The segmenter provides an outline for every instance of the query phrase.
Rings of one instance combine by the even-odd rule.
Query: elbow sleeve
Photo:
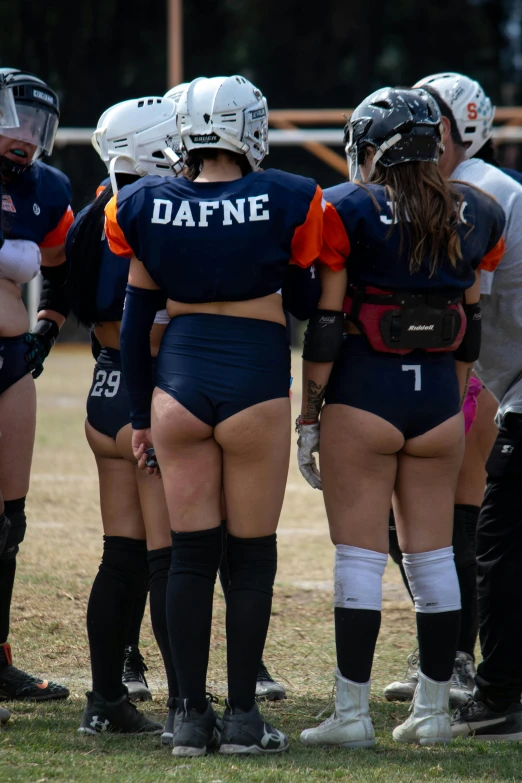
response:
[[[40,270],[43,278],[42,288],[39,303],[39,311],[46,310],[52,310],[57,312],[67,318],[70,310],[69,293],[67,285],[68,273],[68,264],[65,262],[57,266],[42,266]]]
[[[131,409],[131,420],[133,429],[145,429],[150,427],[150,414],[152,394],[154,387],[154,382],[150,349],[150,333],[157,311],[165,307],[165,296],[161,291],[138,288],[127,284],[125,302],[120,337],[121,360],[125,381],[128,389]]]
[[[465,333],[461,343],[454,353],[455,359],[466,363],[473,363],[479,358],[481,341],[481,310],[479,302],[472,304],[465,304],[463,307],[466,317],[467,324]]]
[[[317,310],[311,317],[305,334],[302,358],[308,361],[320,363],[334,362],[342,349],[344,329],[344,313],[339,311]]]

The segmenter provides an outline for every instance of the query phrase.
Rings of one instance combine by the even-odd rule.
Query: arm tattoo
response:
[[[306,419],[309,420],[315,420],[319,415],[322,405],[326,389],[326,387],[319,384],[312,380],[309,380],[307,386],[307,396]]]
[[[465,382],[463,392],[460,403],[460,407],[462,408],[466,398],[469,385],[469,383],[472,371],[471,367],[467,369]]]

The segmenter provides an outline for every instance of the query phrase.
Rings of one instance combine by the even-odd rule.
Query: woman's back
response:
[[[433,259],[429,243],[418,270],[411,271],[411,239],[407,223],[399,226],[390,197],[389,191],[384,185],[369,183],[363,186],[353,183],[347,183],[326,190],[325,239],[321,258],[334,264],[337,256],[339,265],[345,257],[350,283],[392,290],[411,291],[462,291],[473,285],[476,268],[493,270],[501,257],[501,237],[504,221],[502,207],[493,199],[475,188],[456,182],[453,187],[462,198],[462,204],[455,203],[455,210],[459,210],[457,231],[460,241],[461,258],[453,265],[444,246],[437,266],[432,268]]]
[[[186,179],[168,180],[152,177],[127,188],[107,207],[106,231],[112,249],[119,254],[136,255],[154,280],[172,300],[189,303],[250,300],[276,293],[282,287],[289,261],[307,268],[317,256],[317,240],[321,235],[323,210],[321,191],[313,180],[275,170],[251,173],[229,182],[192,182]]]

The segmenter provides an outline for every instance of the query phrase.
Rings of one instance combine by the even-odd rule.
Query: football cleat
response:
[[[221,741],[219,753],[227,755],[239,754],[244,755],[259,755],[279,753],[288,750],[289,744],[287,736],[263,720],[256,703],[248,712],[232,706],[229,700],[226,700],[227,706],[223,718]]]
[[[122,681],[127,690],[130,699],[135,702],[152,700],[152,695],[145,677],[147,667],[141,654],[138,646],[133,645],[125,647],[125,657],[123,670]]]
[[[6,642],[0,646],[0,701],[43,701],[57,699],[66,699],[69,695],[69,690],[65,687],[50,681],[37,678],[19,669],[12,665],[11,646]]]
[[[117,701],[109,702],[96,692],[87,692],[87,703],[78,732],[87,735],[106,733],[151,734],[156,735],[162,733],[164,727],[161,723],[151,720],[141,713],[131,701],[126,693]]]
[[[176,711],[174,719],[172,745],[173,743],[173,755],[181,757],[193,757],[206,755],[207,750],[213,749],[219,744],[220,738],[216,714],[212,706],[213,701],[218,701],[212,696],[208,699],[206,708],[204,712],[200,712],[190,707],[188,698],[182,701]]]
[[[286,690],[283,685],[272,678],[262,660],[258,669],[256,687],[256,698],[261,700],[274,701],[283,700],[287,698]]]

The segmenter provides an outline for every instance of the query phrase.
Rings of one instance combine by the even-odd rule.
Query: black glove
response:
[[[59,326],[53,321],[45,318],[38,321],[36,325],[32,331],[25,334],[24,339],[29,348],[25,358],[29,365],[30,371],[35,379],[39,377],[43,371],[43,363],[54,344],[59,334]]]

